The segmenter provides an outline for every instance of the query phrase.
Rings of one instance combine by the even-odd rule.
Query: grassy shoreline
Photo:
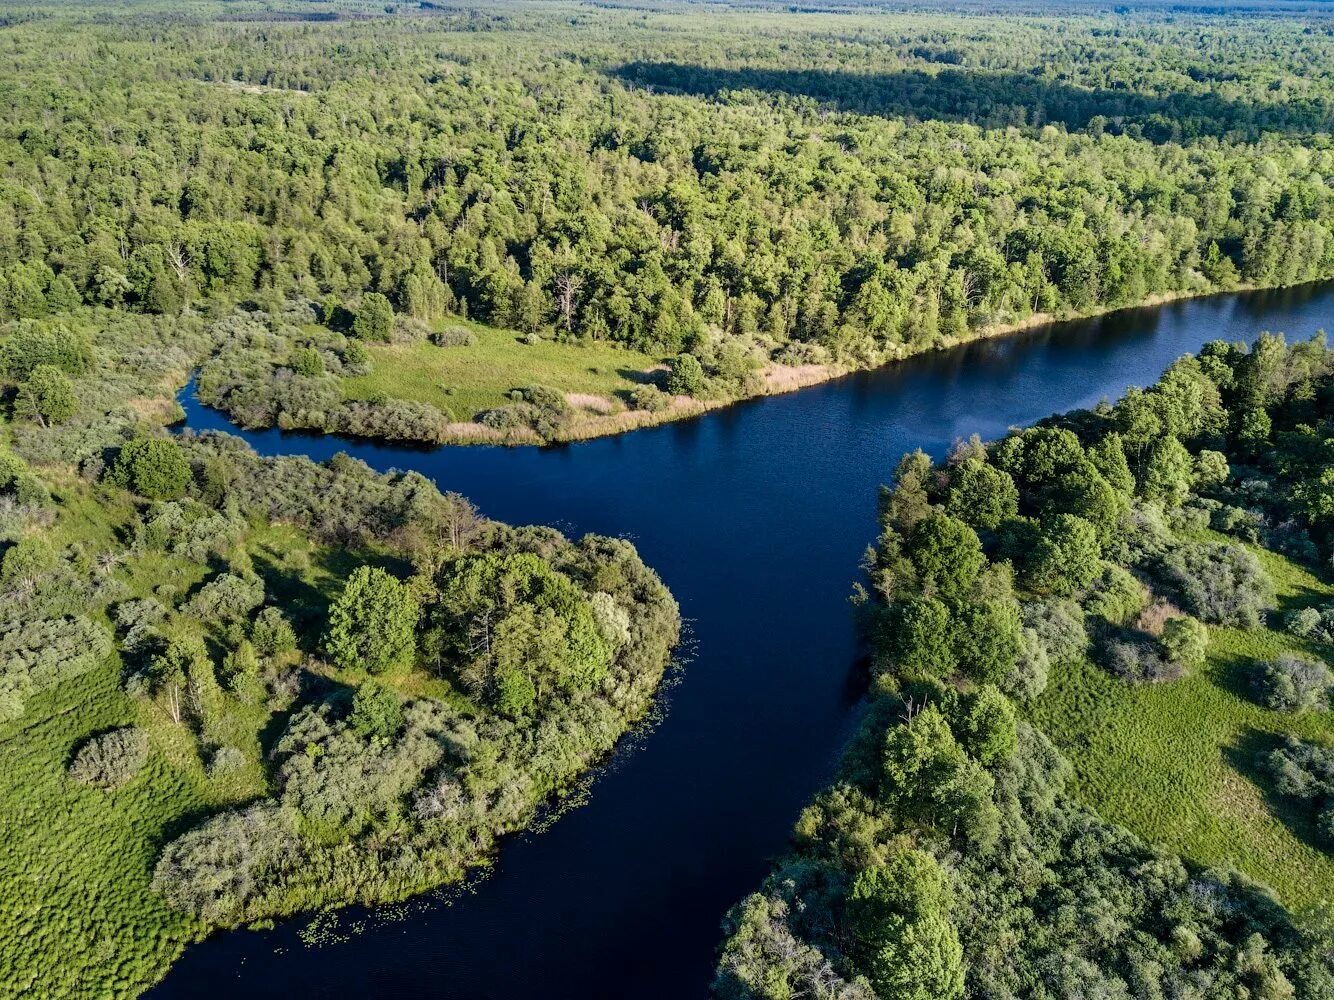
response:
[[[657,412],[627,408],[616,396],[662,365],[653,356],[618,346],[569,346],[552,343],[518,347],[526,362],[535,351],[559,357],[563,378],[557,380],[574,405],[572,418],[548,438],[526,427],[499,431],[472,420],[453,420],[444,439],[430,443],[437,446],[495,445],[522,446],[561,444],[612,436],[697,417],[736,403],[796,391],[863,371],[870,371],[928,353],[949,350],[975,341],[996,339],[1067,323],[1095,319],[1133,310],[1157,308],[1174,302],[1296,286],[1266,286],[1240,284],[1231,289],[1156,294],[1136,303],[1057,313],[1038,313],[1021,320],[984,325],[959,336],[943,336],[926,345],[898,345],[892,356],[870,365],[830,363],[793,366],[772,362],[760,370],[759,390],[727,398],[697,399],[686,396],[671,397],[667,408]],[[425,352],[449,352],[448,358],[466,359],[469,348],[437,348],[425,343],[371,347],[379,365],[390,359],[418,365],[406,376],[415,391],[403,396],[387,388],[405,376],[401,369],[377,371],[374,375],[348,379],[345,398],[364,401],[378,391],[397,399],[407,399],[450,408],[450,400],[473,401],[479,408],[504,402],[497,386],[506,382],[510,389],[529,382],[540,382],[544,367],[526,365],[508,379],[494,369],[485,376],[494,384],[443,389],[428,383],[419,361]],[[468,328],[494,341],[519,342],[516,333],[469,323]],[[606,370],[610,358],[630,364],[613,375]],[[606,406],[585,405],[595,399],[600,399]],[[468,367],[484,367],[470,358]]]

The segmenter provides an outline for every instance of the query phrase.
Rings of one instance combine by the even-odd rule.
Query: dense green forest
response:
[[[1332,30],[1318,15],[1255,18],[1071,11],[1039,15],[853,12],[821,14],[516,3],[483,8],[303,4],[296,12],[243,3],[178,7],[46,5],[15,12],[1,33],[0,317],[35,320],[88,307],[225,320],[239,304],[272,311],[292,299],[311,303],[311,322],[283,340],[229,340],[206,397],[243,421],[432,440],[575,437],[581,416],[606,431],[695,411],[688,398],[726,399],[784,385],[763,378],[774,364],[863,366],[1005,325],[1244,285],[1284,285],[1334,275]],[[465,319],[512,331],[512,338],[632,347],[562,364],[550,356],[511,376],[463,360],[496,357]],[[404,386],[373,369],[400,367],[404,344],[430,376]],[[339,350],[346,336],[364,342],[351,361]]]
[[[1292,346],[1265,334],[1249,348],[1218,342],[1176,362],[1156,385],[1109,406],[1058,416],[993,443],[962,442],[938,465],[920,452],[905,456],[880,500],[880,530],[856,596],[874,653],[870,710],[832,785],[801,813],[792,848],[759,891],[731,913],[714,989],[720,997],[1328,997],[1334,988],[1330,887],[1334,885],[1334,676],[1330,670],[1334,587],[1322,580],[1333,546],[1334,355],[1321,338]],[[1105,803],[1130,830],[1089,807]]]
[[[342,455],[322,466],[303,458],[262,459],[228,434],[169,435],[162,426],[180,416],[173,395],[212,342],[204,319],[104,311],[51,324],[23,320],[0,339],[0,377],[10,389],[0,449],[0,987],[4,996],[134,996],[159,977],[184,946],[212,929],[347,903],[393,901],[454,880],[488,859],[499,835],[528,825],[547,802],[566,792],[649,709],[680,631],[676,602],[627,541],[497,524],[416,473],[382,475]]]

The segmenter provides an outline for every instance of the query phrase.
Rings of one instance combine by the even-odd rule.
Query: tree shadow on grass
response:
[[[1334,110],[1321,102],[1253,104],[1227,100],[1210,93],[1174,93],[1155,97],[1126,89],[1088,88],[1059,83],[1027,73],[950,69],[934,72],[912,70],[878,73],[861,73],[810,68],[718,67],[682,63],[637,61],[613,68],[611,75],[632,86],[710,97],[736,91],[757,91],[808,99],[841,111],[908,119],[972,123],[986,128],[1037,127],[1052,121],[1075,131],[1087,128],[1123,133],[1159,144],[1204,136],[1255,139],[1265,132],[1304,134],[1329,130],[1334,122]],[[709,152],[696,152],[696,167],[706,173],[723,168]]]
[[[1329,850],[1322,841],[1314,821],[1313,811],[1294,798],[1280,794],[1274,787],[1274,780],[1266,762],[1268,755],[1283,745],[1283,735],[1248,727],[1230,747],[1224,749],[1224,757],[1230,766],[1259,789],[1267,810],[1303,843],[1317,850]]]

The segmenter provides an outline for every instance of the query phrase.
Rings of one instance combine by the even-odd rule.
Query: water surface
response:
[[[629,537],[674,592],[689,623],[695,656],[665,698],[663,721],[621,752],[595,783],[587,804],[560,818],[547,832],[508,839],[493,874],[464,894],[426,900],[390,915],[365,914],[364,929],[337,943],[310,948],[297,936],[305,921],[287,922],[273,931],[223,933],[189,950],[152,995],[159,998],[248,997],[680,999],[705,995],[725,910],[759,885],[803,804],[828,779],[857,715],[857,650],[847,599],[862,551],[873,536],[876,491],[904,452],[919,447],[939,457],[959,436],[993,437],[1057,411],[1114,399],[1131,385],[1150,385],[1173,360],[1215,338],[1251,340],[1262,329],[1309,337],[1334,316],[1334,283],[1273,292],[1226,295],[1064,324],[916,358],[786,395],[750,401],[691,420],[611,438],[547,448],[468,447],[431,451],[269,431],[239,433],[262,455],[302,453],[321,460],[343,450],[379,469],[415,469],[471,499],[494,519]],[[237,430],[187,393],[182,399],[191,428]]]

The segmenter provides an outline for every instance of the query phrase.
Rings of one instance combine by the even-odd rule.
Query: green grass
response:
[[[65,773],[73,749],[91,733],[138,721],[140,709],[119,689],[119,664],[113,663],[34,698],[24,718],[0,729],[0,961],[0,993],[48,997],[132,996],[159,977],[181,950],[204,931],[198,923],[169,909],[151,890],[151,875],[159,845],[180,828],[183,819],[210,808],[215,803],[200,772],[178,766],[155,740],[149,767],[124,787],[109,792],[76,784]]]
[[[1318,846],[1305,815],[1271,793],[1269,778],[1256,766],[1256,758],[1275,745],[1283,733],[1334,744],[1334,719],[1329,712],[1296,716],[1266,710],[1253,701],[1248,686],[1259,664],[1286,650],[1318,651],[1278,631],[1212,628],[1208,663],[1199,672],[1167,685],[1135,686],[1115,679],[1094,665],[1084,663],[1054,667],[1049,688],[1031,709],[1032,720],[1055,740],[1075,765],[1077,794],[1101,815],[1202,865],[1229,864],[1274,888],[1288,905],[1299,909],[1334,895],[1334,858]],[[1269,553],[1259,552],[1276,585],[1281,611],[1334,598],[1333,589],[1293,563]]]
[[[479,412],[508,403],[510,390],[536,383],[570,393],[596,395],[611,400],[618,409],[624,408],[624,395],[642,382],[642,373],[661,363],[661,358],[608,344],[562,344],[545,339],[533,345],[525,344],[515,332],[466,323],[478,339],[472,347],[438,347],[427,342],[396,345],[369,345],[374,367],[369,375],[344,380],[344,393],[348,399],[366,399],[376,394],[428,403],[448,412],[457,421],[469,421]]]

